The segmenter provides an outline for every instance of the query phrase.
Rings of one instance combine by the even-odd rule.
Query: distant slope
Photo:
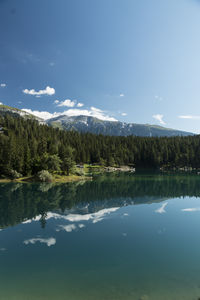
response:
[[[32,120],[34,119],[40,122],[40,123],[44,123],[44,120],[31,114],[20,109],[11,107],[6,105],[0,105],[0,115],[8,114],[17,115],[15,116],[20,116],[26,119],[32,119]]]
[[[117,121],[104,121],[93,117],[87,116],[76,116],[70,117],[63,115],[58,117],[47,120],[46,123],[54,127],[57,127],[61,129],[69,130],[73,130],[81,132],[88,132],[96,134],[110,135],[117,136],[126,136],[131,135],[147,137],[152,136],[157,137],[165,136],[169,137],[174,136],[183,136],[194,135],[193,133],[171,129],[160,126],[154,125],[145,124],[125,123]]]

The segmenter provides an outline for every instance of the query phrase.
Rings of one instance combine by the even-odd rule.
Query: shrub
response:
[[[9,174],[8,174],[10,178],[14,180],[14,179],[18,179],[18,178],[22,177],[22,174],[19,173],[15,170],[11,169],[9,172]]]
[[[80,176],[84,176],[85,173],[83,169],[80,169],[76,168],[75,173],[75,175]]]
[[[38,180],[42,182],[51,182],[53,181],[53,177],[47,170],[43,170],[39,172],[38,171],[37,178]]]

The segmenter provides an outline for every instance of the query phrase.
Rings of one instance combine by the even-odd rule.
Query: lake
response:
[[[80,300],[130,300],[184,300],[200,300],[200,176],[195,175],[121,174],[108,175],[96,177],[93,181],[64,184],[44,184],[0,183],[0,299],[5,300],[59,299]]]

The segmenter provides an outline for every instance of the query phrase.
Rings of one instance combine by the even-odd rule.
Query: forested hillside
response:
[[[134,165],[136,167],[151,167],[156,168],[164,166],[177,167],[191,166],[196,168],[200,167],[200,136],[176,137],[167,138],[165,137],[159,138],[151,137],[136,137],[132,136],[124,137],[96,135],[88,133],[83,134],[73,131],[65,131],[53,128],[46,125],[40,125],[36,120],[26,120],[22,118],[7,114],[0,117],[0,175],[9,173],[10,170],[14,170],[24,175],[30,174],[34,174],[41,170],[45,170],[54,171],[59,170],[67,173],[74,160],[77,163],[96,163],[110,166],[117,165]]]

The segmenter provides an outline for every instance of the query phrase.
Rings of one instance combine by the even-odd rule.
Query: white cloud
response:
[[[59,100],[55,100],[54,103],[54,104],[58,104],[59,102]]]
[[[198,208],[190,208],[182,209],[182,211],[189,212],[193,212],[200,211],[200,207],[196,207]]]
[[[122,116],[127,116],[127,113],[121,113]]]
[[[59,102],[58,106],[62,107],[63,106],[70,107],[74,107],[75,106],[75,102],[69,99],[66,99],[66,100]]]
[[[166,124],[163,120],[163,115],[161,114],[158,114],[151,116],[156,120],[160,122],[160,124],[165,125]]]
[[[1,83],[0,86],[1,87],[3,88],[7,86],[6,85],[5,83]]]
[[[36,96],[45,95],[54,95],[55,93],[55,89],[48,86],[43,90],[35,91],[35,89],[27,90],[29,89],[25,89],[24,88],[23,93]]]
[[[0,105],[3,105],[2,101],[1,103],[0,101]]]
[[[123,97],[126,96],[122,93],[121,92],[119,96],[121,97]]]
[[[200,120],[200,116],[196,115],[179,115],[181,116],[177,116],[182,119],[187,119]]]
[[[56,239],[52,237],[50,238],[46,238],[48,239],[42,238],[34,238],[26,240],[24,242],[25,245],[31,244],[35,244],[37,242],[43,243],[47,245],[49,247],[56,244]]]
[[[156,213],[161,213],[159,214],[166,213],[165,208],[167,206],[168,202],[164,203],[159,209],[155,210]]]
[[[30,109],[21,109],[24,111],[31,114],[36,116],[45,120],[55,117],[59,116],[61,114],[57,113],[53,113],[53,114],[46,111],[33,111]]]
[[[58,112],[50,113],[46,111],[32,111],[31,109],[27,109],[23,108],[22,110],[29,113],[41,118],[42,118],[45,120],[56,117],[65,115],[70,117],[73,116],[80,116],[80,115],[96,117],[96,118],[107,121],[118,121],[114,118],[109,116],[103,111],[94,107],[91,107],[90,110],[84,109],[86,110],[76,109],[78,108],[70,109],[69,109],[63,112]]]
[[[77,107],[81,107],[85,105],[83,103],[79,103],[78,102]]]

